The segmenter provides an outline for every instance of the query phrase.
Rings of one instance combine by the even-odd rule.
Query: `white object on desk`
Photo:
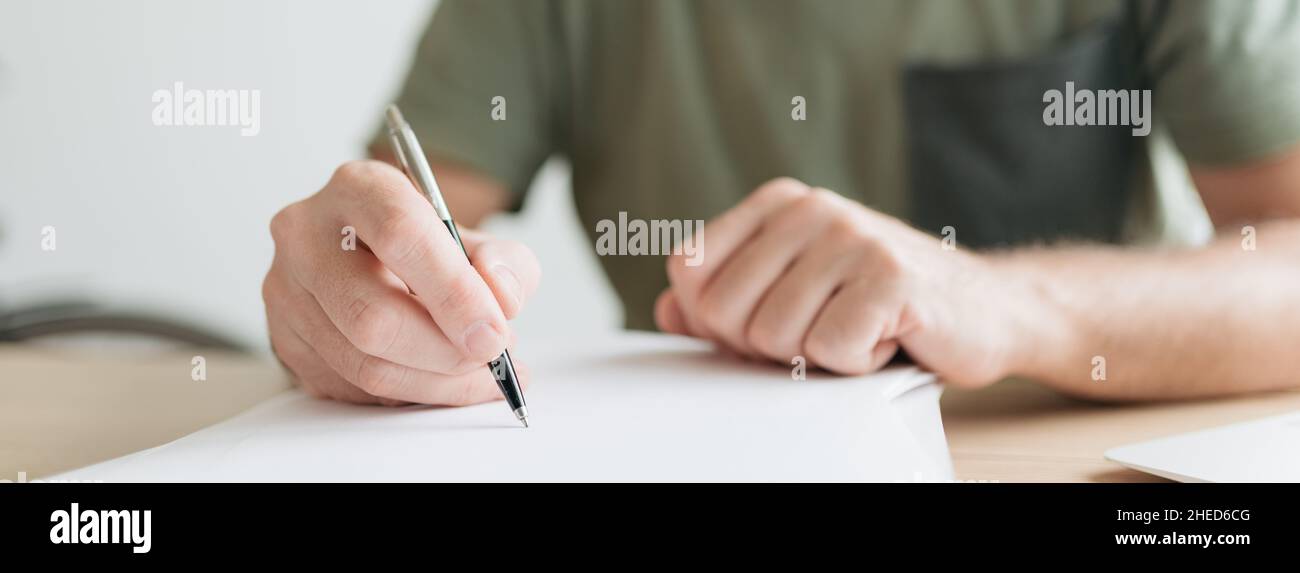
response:
[[[1300,442],[1300,414],[1294,413],[1163,438],[1111,449],[1104,454],[1106,458],[1137,470],[1182,482],[1300,482],[1300,458],[1297,454],[1297,446]]]
[[[839,378],[809,372],[808,380],[794,381],[788,368],[743,363],[717,355],[696,341],[662,335],[618,333],[593,342],[520,346],[517,353],[534,377],[527,392],[532,428],[522,429],[501,401],[464,408],[390,408],[355,406],[311,398],[295,390],[284,393],[230,420],[160,447],[48,478],[119,481],[923,481],[953,479],[938,409],[939,387],[932,376],[911,368],[895,369],[863,378]]]

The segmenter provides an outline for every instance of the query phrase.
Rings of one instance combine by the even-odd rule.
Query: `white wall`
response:
[[[404,73],[412,47],[433,8],[427,0],[343,1],[7,0],[0,4],[0,273],[0,307],[67,294],[161,311],[207,324],[251,344],[265,346],[264,321],[259,286],[273,252],[266,224],[278,207],[318,190],[339,162],[362,155],[362,145]],[[524,216],[493,221],[491,229],[528,242],[541,257],[545,274],[542,289],[517,323],[522,337],[614,327],[620,322],[618,307],[573,216],[565,167],[551,164],[539,180]],[[261,91],[261,134],[242,138],[234,127],[157,127],[151,123],[152,93],[180,81],[196,89],[256,89]],[[57,251],[41,250],[41,229],[48,224],[56,227]]]

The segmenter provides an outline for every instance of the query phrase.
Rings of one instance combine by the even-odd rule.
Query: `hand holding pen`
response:
[[[379,161],[354,161],[341,166],[321,191],[280,211],[271,223],[276,253],[263,285],[271,341],[277,355],[308,393],[355,403],[465,405],[500,399],[503,393],[486,364],[497,361],[510,341],[509,319],[518,313],[539,282],[540,272],[536,258],[525,245],[461,228],[462,250],[431,204],[400,169]],[[459,193],[489,191],[487,179],[439,167],[445,183]],[[521,387],[527,372],[515,370]]]
[[[416,187],[433,206],[437,215],[468,260],[470,256],[463,244],[459,232],[433,175],[419,142],[395,105],[389,105],[386,110],[386,118],[390,137],[403,169]],[[516,372],[508,350],[503,350],[500,355],[487,365],[512,412],[524,427],[528,427],[528,413]]]

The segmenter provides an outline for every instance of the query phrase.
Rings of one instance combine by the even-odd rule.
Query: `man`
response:
[[[423,39],[399,102],[425,146],[452,210],[467,228],[498,212],[519,208],[532,174],[557,152],[572,161],[575,203],[590,235],[601,219],[707,220],[702,263],[648,256],[604,256],[601,262],[625,305],[627,326],[698,336],[742,356],[788,364],[797,355],[833,373],[860,374],[879,368],[900,352],[958,386],[979,387],[1009,376],[1027,377],[1071,394],[1102,399],[1169,399],[1281,388],[1300,382],[1300,106],[1300,6],[1286,0],[957,2],[916,0],[554,1],[445,0]],[[465,230],[468,264],[426,203],[397,168],[381,134],[370,148],[377,161],[348,162],[317,194],[283,209],[271,223],[277,254],[263,286],[273,347],[306,389],[335,399],[367,403],[470,404],[498,397],[484,365],[512,341],[508,324],[540,280],[539,264],[525,246]],[[350,225],[368,250],[342,251],[337,238]]]

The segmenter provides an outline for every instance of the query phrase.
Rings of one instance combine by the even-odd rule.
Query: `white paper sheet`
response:
[[[938,411],[939,388],[932,377],[913,368],[893,369],[868,377],[845,379],[810,372],[806,381],[793,380],[789,369],[748,364],[719,356],[698,342],[662,335],[619,333],[594,341],[573,341],[521,346],[514,354],[529,365],[534,380],[527,394],[531,428],[520,428],[502,401],[464,408],[389,408],[354,406],[311,398],[295,390],[284,393],[232,419],[166,445],[49,478],[113,482],[160,481],[922,481],[951,479],[952,472]]]

